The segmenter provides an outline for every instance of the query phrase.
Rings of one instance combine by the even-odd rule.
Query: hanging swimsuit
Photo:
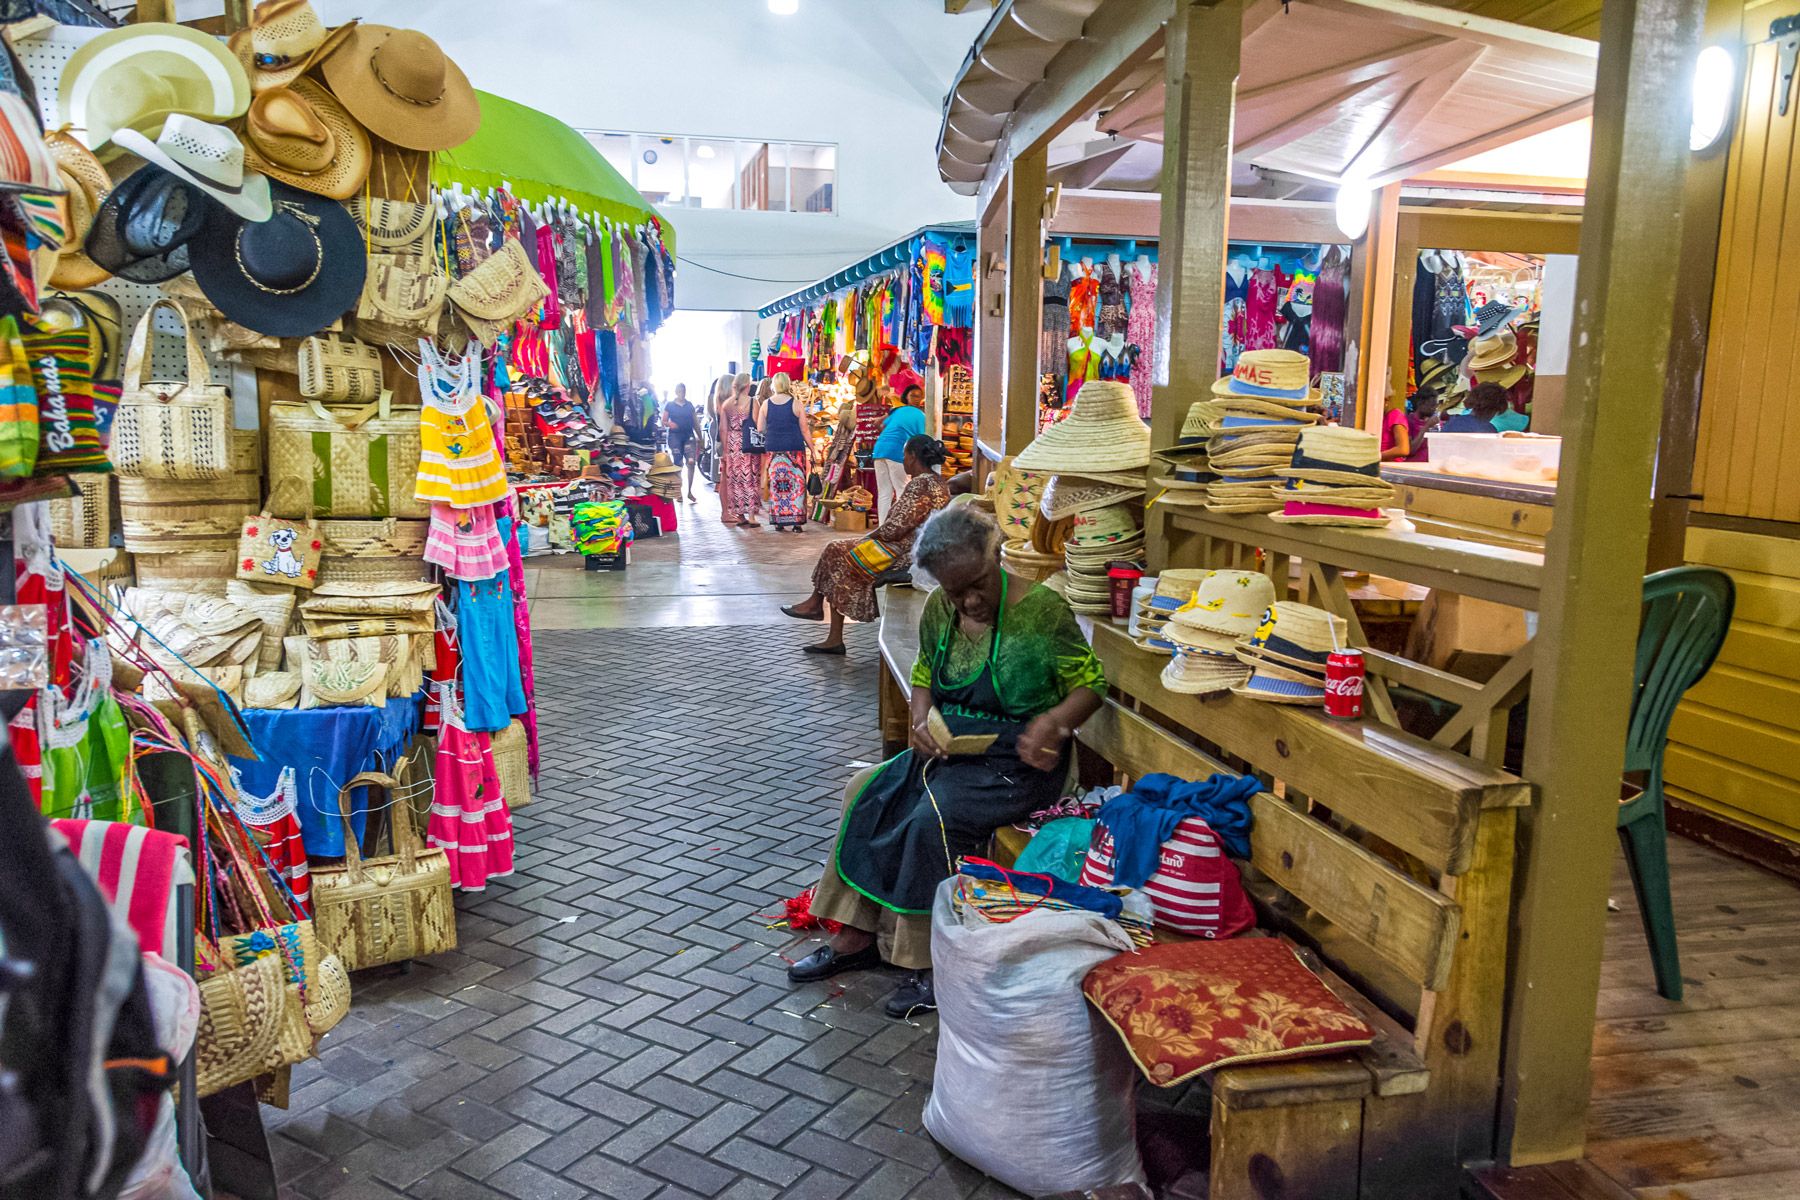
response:
[[[479,389],[481,349],[477,345],[461,360],[447,360],[431,342],[421,338],[419,378],[423,403],[421,410],[421,460],[415,492],[416,499],[463,508],[492,503],[508,494],[508,486],[504,466],[499,456],[484,399]]]
[[[1010,712],[999,689],[996,670],[1007,608],[1007,580],[1003,575],[1000,602],[987,655],[971,676],[958,682],[945,677],[950,642],[957,622],[953,615],[934,649],[931,695],[953,736],[993,734],[996,739],[986,752],[932,761],[909,750],[886,762],[856,796],[847,812],[834,854],[835,866],[846,883],[882,906],[904,913],[929,912],[939,883],[953,872],[956,859],[981,852],[995,829],[1012,823],[1056,799],[1066,772],[1067,749],[1056,766],[1045,772],[1025,765],[1017,753],[1017,739],[1035,714]]]

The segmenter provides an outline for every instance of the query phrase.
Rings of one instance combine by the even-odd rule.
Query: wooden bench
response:
[[[1222,1069],[1212,1075],[1211,1196],[1216,1200],[1370,1200],[1454,1196],[1463,1164],[1492,1158],[1516,816],[1532,795],[1530,785],[1498,769],[1375,722],[1333,722],[1318,711],[1219,695],[1201,698],[1169,692],[1159,684],[1164,659],[1138,648],[1120,629],[1101,622],[1089,630],[1113,694],[1078,732],[1077,741],[1127,779],[1157,772],[1198,779],[1221,769],[1254,773],[1268,786],[1251,802],[1256,819],[1245,881],[1263,924],[1289,938],[1333,989],[1379,1032],[1374,1045],[1355,1053]],[[882,595],[881,722],[890,753],[908,744],[908,688],[923,592],[887,588]]]

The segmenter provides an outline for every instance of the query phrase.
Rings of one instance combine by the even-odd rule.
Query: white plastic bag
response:
[[[1081,981],[1092,967],[1134,947],[1121,927],[1094,913],[1035,911],[1006,924],[990,924],[971,912],[959,918],[952,905],[955,877],[939,887],[933,909],[932,957],[940,1026],[933,1091],[924,1109],[924,1127],[939,1144],[981,1171],[1030,1196],[1145,1181],[1135,1138],[1134,1087],[1137,1075],[1120,1041],[1082,996]]]

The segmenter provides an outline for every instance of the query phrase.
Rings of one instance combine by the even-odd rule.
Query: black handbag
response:
[[[766,440],[762,430],[758,428],[754,422],[746,420],[742,428],[742,439],[741,448],[744,453],[760,454],[766,452]]]

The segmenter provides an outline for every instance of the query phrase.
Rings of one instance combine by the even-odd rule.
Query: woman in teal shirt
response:
[[[873,464],[877,479],[877,510],[879,522],[886,522],[892,501],[906,485],[907,477],[903,464],[905,446],[910,440],[925,433],[925,418],[922,409],[924,394],[922,386],[913,384],[906,387],[900,401],[888,414],[872,448]]]

